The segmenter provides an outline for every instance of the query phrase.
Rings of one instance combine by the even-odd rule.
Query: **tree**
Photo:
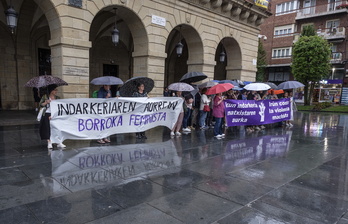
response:
[[[315,83],[321,80],[326,77],[330,70],[331,66],[330,64],[331,52],[330,44],[324,39],[316,35],[312,36],[306,36],[302,35],[299,39],[293,46],[292,59],[292,72],[296,80],[305,84],[304,95],[304,105],[310,105],[312,95],[314,88]]]
[[[315,36],[316,34],[316,32],[313,25],[306,25],[308,26],[304,26],[302,32],[301,31],[301,36]]]
[[[263,82],[264,80],[266,68],[267,63],[266,62],[266,52],[263,47],[263,44],[260,37],[258,47],[257,64],[256,81],[259,82]]]

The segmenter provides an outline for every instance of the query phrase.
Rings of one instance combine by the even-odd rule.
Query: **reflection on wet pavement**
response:
[[[66,141],[67,149],[47,151],[45,144],[39,140],[38,127],[34,125],[0,127],[0,223],[160,223],[188,223],[348,223],[348,177],[346,173],[348,166],[348,115],[309,113],[297,113],[293,128],[269,128],[263,131],[246,134],[243,127],[227,129],[225,139],[214,139],[211,129],[203,131],[197,130],[183,136],[171,138],[168,129],[160,127],[147,131],[148,140],[136,140],[134,134],[115,135],[111,137],[112,144],[99,146],[95,141]]]

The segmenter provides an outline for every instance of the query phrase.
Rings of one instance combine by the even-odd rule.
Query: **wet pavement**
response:
[[[111,137],[112,143],[107,145],[99,145],[94,141],[68,140],[64,142],[68,147],[64,150],[55,149],[48,152],[45,142],[40,140],[37,123],[29,121],[30,115],[17,116],[18,122],[0,122],[0,223],[179,223],[341,223],[348,223],[348,129],[348,115],[297,112],[293,128],[271,128],[246,135],[244,129],[228,129],[225,138],[221,140],[214,139],[212,129],[204,131],[199,130],[183,136],[171,138],[167,128],[159,127],[147,131],[148,140],[136,140],[134,134],[120,134]],[[11,116],[7,114],[0,119],[10,120]]]

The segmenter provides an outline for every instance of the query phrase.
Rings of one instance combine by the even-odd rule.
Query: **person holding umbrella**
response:
[[[225,96],[222,96],[222,93],[217,93],[214,98],[213,103],[214,101],[213,110],[213,117],[215,118],[214,133],[214,137],[217,137],[215,138],[220,139],[226,135],[222,133],[222,121],[225,115],[225,109],[223,101],[225,98],[226,100]]]
[[[147,92],[144,91],[145,87],[145,85],[144,84],[139,82],[136,87],[137,87],[137,91],[133,93],[132,97],[148,97],[148,96]],[[145,136],[145,131],[143,132],[137,132],[136,134],[136,138],[139,139],[147,139],[146,134]]]
[[[51,115],[50,102],[59,98],[57,95],[58,87],[55,83],[51,85],[47,86],[47,94],[44,95],[41,99],[39,103],[40,108],[44,108],[45,110],[40,120],[39,131],[41,139],[42,140],[47,140],[47,146],[48,150],[53,148],[50,138],[51,133],[50,132],[50,123]],[[57,147],[61,148],[65,148],[66,147],[63,143],[59,143],[58,145],[57,143]]]

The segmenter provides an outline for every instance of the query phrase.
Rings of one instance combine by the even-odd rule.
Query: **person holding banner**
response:
[[[110,98],[111,96],[111,85],[103,85],[99,90],[97,96],[97,98]],[[96,141],[101,144],[109,143],[111,142],[109,137],[101,139],[99,139]]]
[[[50,140],[51,132],[50,126],[51,112],[50,105],[51,101],[55,100],[60,98],[57,95],[57,85],[53,84],[54,85],[49,85],[47,88],[47,94],[43,95],[39,103],[40,108],[43,108],[44,110],[42,117],[40,120],[39,131],[41,139],[42,140],[47,140],[47,146],[48,150],[53,148],[52,143]],[[59,143],[58,145],[57,143],[57,147],[61,148],[65,148],[66,147],[63,143]]]
[[[135,97],[148,97],[148,96],[147,92],[144,91],[145,87],[143,83],[137,83],[136,88],[137,86],[138,91],[134,92],[132,96]],[[145,136],[145,131],[143,132],[137,132],[136,134],[136,138],[139,139],[147,139],[146,134]]]
[[[223,101],[226,98],[220,93],[219,93],[215,95],[213,102],[214,102],[213,109],[213,115],[215,119],[214,132],[214,137],[217,137],[215,138],[220,139],[226,135],[222,133],[222,121],[225,115],[225,109]]]
[[[182,110],[181,110],[179,115],[177,121],[172,129],[170,134],[171,136],[172,137],[177,136],[181,136],[180,130],[183,123],[184,113],[184,109],[182,106]],[[184,99],[182,96],[182,92],[181,91],[177,91],[177,97],[180,97]]]

